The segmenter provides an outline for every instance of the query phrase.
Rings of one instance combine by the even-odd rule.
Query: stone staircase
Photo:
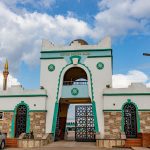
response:
[[[125,147],[142,147],[142,139],[140,138],[134,138],[136,139],[132,138],[133,139],[129,138],[131,139],[126,139],[125,143]]]
[[[6,141],[6,147],[11,148],[17,148],[18,146],[18,140],[15,138],[7,138]]]

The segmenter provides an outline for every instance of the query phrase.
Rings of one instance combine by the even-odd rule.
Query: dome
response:
[[[81,39],[75,39],[77,40],[73,40],[70,44],[70,45],[75,42],[76,42],[76,41],[82,45],[88,45],[88,44],[85,40]]]

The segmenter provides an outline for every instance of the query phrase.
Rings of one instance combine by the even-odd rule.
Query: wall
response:
[[[142,84],[138,83],[133,83],[132,85],[127,88],[108,88],[104,90],[104,95],[103,93],[104,99],[104,110],[121,110],[122,106],[126,101],[127,103],[127,99],[131,99],[131,101],[137,105],[139,111],[140,110],[146,110],[146,111],[150,109],[150,99],[149,101],[150,93],[150,88],[146,88],[146,86]]]
[[[46,122],[46,112],[30,112],[30,131],[33,131],[34,137],[37,138],[43,138],[41,137],[45,134]]]
[[[11,128],[12,118],[14,113],[12,112],[4,112],[4,116],[3,120],[0,120],[0,131],[3,133],[7,133],[7,137],[10,137],[11,132]]]
[[[121,121],[122,115],[121,117],[121,112],[104,112],[104,124],[105,128],[104,126],[105,132],[105,139],[120,139],[121,127]]]
[[[112,70],[111,57],[102,58],[104,57],[100,58],[90,58],[86,60],[85,61],[86,66],[88,66],[92,74],[93,87],[94,95],[94,100],[96,104],[97,118],[98,122],[99,132],[101,133],[101,137],[105,136],[104,135],[104,124],[103,107],[104,103],[103,98],[103,92],[106,87],[106,85],[110,85],[111,87],[112,81]],[[104,68],[101,70],[97,69],[96,65],[97,65],[98,62],[102,62],[104,64]]]
[[[140,120],[140,124],[142,134],[143,133],[150,133],[150,111],[148,112],[139,112]]]
[[[48,113],[47,111],[46,131],[47,133],[52,132],[52,125],[54,113],[55,103],[61,96],[62,86],[63,76],[68,69],[75,66],[76,67],[80,67],[85,70],[88,76],[88,92],[90,99],[95,101],[96,105],[97,117],[99,130],[103,136],[104,132],[104,128],[103,109],[103,91],[106,87],[106,85],[110,85],[111,87],[112,73],[112,65],[111,56],[105,57],[102,56],[97,58],[98,57],[91,58],[84,56],[81,55],[81,59],[80,63],[83,63],[84,65],[79,64],[75,65],[71,64],[70,66],[69,63],[69,58],[72,56],[70,51],[69,54],[71,56],[65,56],[64,59],[60,58],[57,59],[59,53],[59,58],[60,56],[62,54],[57,51],[57,49],[55,53],[55,46],[52,51],[48,52],[43,55],[45,58],[41,59],[41,78],[40,85],[47,89],[48,99],[47,103],[47,107]],[[98,62],[102,62],[104,64],[104,68],[101,70],[97,69],[97,64]],[[51,63],[55,66],[55,70],[54,71],[50,71],[49,72],[48,67]],[[58,54],[57,55],[56,60],[55,58],[49,58],[48,60],[48,55],[52,54],[53,57],[54,53]],[[104,51],[99,50],[99,52],[104,54]],[[73,50],[81,49],[81,45],[79,48]],[[62,72],[62,76],[60,76],[61,70]],[[110,49],[109,54],[112,53]],[[46,59],[46,54],[47,54],[47,58]],[[62,46],[62,50],[64,49]],[[73,55],[74,51],[72,51]],[[94,48],[93,51],[94,53]]]

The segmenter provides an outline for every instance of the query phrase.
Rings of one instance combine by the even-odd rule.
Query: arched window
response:
[[[16,114],[16,118],[15,129],[15,137],[20,137],[18,136],[22,133],[26,133],[26,129],[27,117],[27,109],[26,105],[21,104],[21,105],[18,106]]]
[[[63,83],[65,85],[80,84],[78,85],[83,84],[87,84],[87,75],[85,71],[81,68],[77,67],[72,67],[74,68],[69,68],[71,69],[67,70],[64,76]]]
[[[123,106],[124,118],[124,131],[126,135],[127,138],[136,138],[137,136],[137,117],[136,113],[137,109],[136,111],[136,107],[133,103],[129,102],[131,103],[127,103]]]

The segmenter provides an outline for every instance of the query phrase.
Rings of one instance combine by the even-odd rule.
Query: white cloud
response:
[[[113,81],[112,85],[113,83],[113,88],[126,88],[132,83],[137,83],[135,82],[144,83],[149,87],[150,87],[150,83],[149,82],[148,84],[149,80],[148,76],[144,73],[140,71],[136,70],[132,70],[130,71],[126,74],[116,74],[112,76],[112,81]]]
[[[99,12],[95,17],[95,32],[93,33],[93,37],[99,38],[98,36],[102,35],[100,36],[102,37],[106,35],[116,36],[120,36],[130,34],[138,34],[140,33],[145,34],[149,34],[150,24],[150,1],[148,0],[101,0],[99,3],[99,7],[100,11]]]
[[[7,6],[13,10],[19,9],[15,6],[20,5],[22,5],[22,7],[26,7],[26,5],[27,5],[36,9],[38,9],[45,8],[43,9],[48,8],[50,8],[55,2],[55,0],[1,0],[1,2],[2,2]]]
[[[32,13],[27,12],[22,15],[17,14],[13,12],[7,7],[2,3],[0,2],[0,35],[0,51],[1,55],[0,57],[8,58],[9,62],[14,65],[10,65],[15,69],[19,67],[17,66],[22,62],[32,65],[39,63],[41,40],[44,38],[50,39],[51,41],[59,43],[64,43],[64,41],[71,40],[75,38],[76,37],[84,37],[88,35],[90,31],[88,24],[81,20],[76,19],[68,16],[66,17],[59,15],[54,16],[50,16],[46,14],[41,14],[36,12]]]
[[[10,74],[8,76],[7,87],[11,87],[11,85],[20,85],[19,81],[14,77]],[[3,89],[3,75],[4,74],[0,73],[0,89]]]
[[[85,38],[85,37],[97,39],[104,37],[105,35],[116,36],[120,36],[128,34],[136,34],[140,33],[145,34],[149,34],[150,20],[150,4],[149,0],[111,0],[100,0],[99,5],[100,10],[95,17],[95,19],[92,24],[92,28],[87,22],[77,19],[73,13],[68,11],[68,16],[59,15],[53,16],[44,13],[40,13],[34,12],[32,13],[27,11],[25,6],[24,9],[26,10],[21,13],[16,12],[12,11],[13,7],[19,3],[23,5],[37,5],[33,7],[38,7],[48,8],[52,6],[55,2],[55,0],[39,0],[38,2],[35,0],[1,0],[0,3],[0,52],[0,60],[3,58],[7,58],[11,64],[11,68],[14,70],[18,69],[18,65],[23,62],[30,65],[35,65],[39,63],[41,42],[42,39],[48,39],[53,42],[62,44],[77,38]]]

